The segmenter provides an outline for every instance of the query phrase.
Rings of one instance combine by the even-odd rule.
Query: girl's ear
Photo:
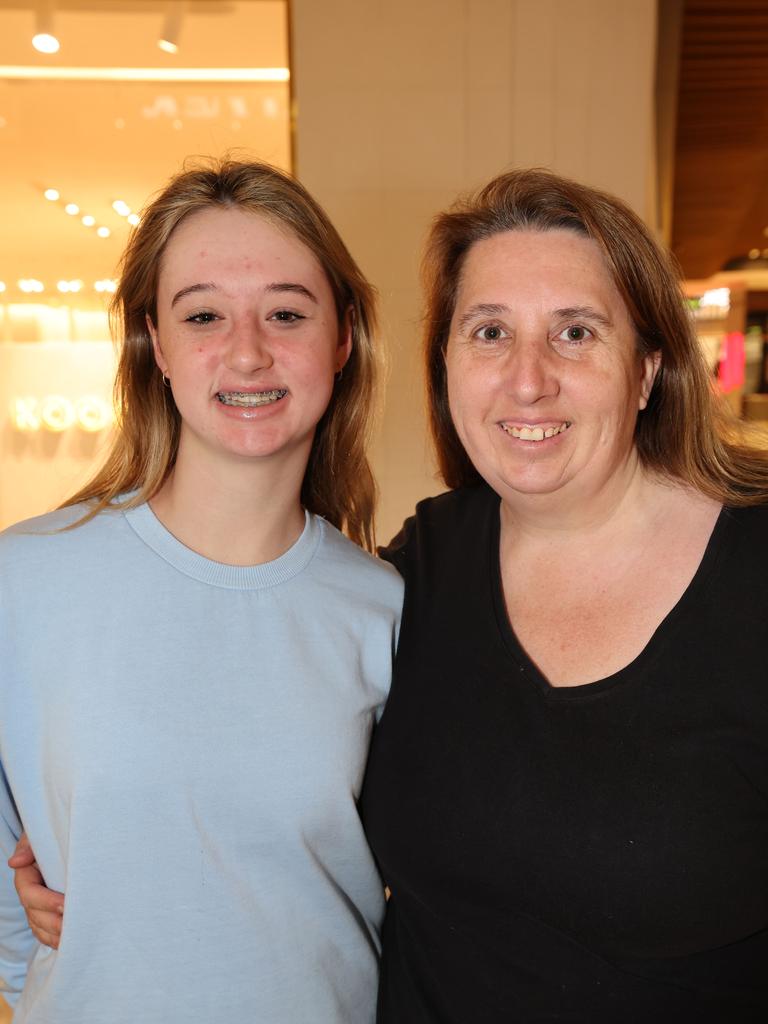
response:
[[[148,313],[145,316],[145,321],[152,343],[156,363],[162,374],[166,374],[168,367],[160,345],[157,329]]]

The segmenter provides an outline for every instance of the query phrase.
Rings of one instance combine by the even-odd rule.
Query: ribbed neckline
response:
[[[126,521],[143,542],[168,563],[184,574],[203,583],[228,589],[245,590],[263,589],[284,583],[294,577],[306,567],[314,556],[322,536],[323,520],[305,511],[305,526],[297,541],[283,554],[276,559],[259,565],[245,566],[231,565],[210,560],[182,544],[158,519],[147,503],[123,511]]]

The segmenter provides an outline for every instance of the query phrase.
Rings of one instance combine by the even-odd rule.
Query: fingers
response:
[[[26,833],[22,833],[17,844],[13,855],[9,858],[8,863],[10,867],[15,868],[28,866],[34,863],[35,857],[28,839]]]
[[[15,869],[14,881],[20,901],[26,913],[32,932],[39,941],[55,949],[58,948],[61,932],[64,907],[64,894],[45,888],[43,878],[36,864],[28,866]]]

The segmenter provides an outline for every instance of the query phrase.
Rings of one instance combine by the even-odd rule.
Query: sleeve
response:
[[[385,546],[378,548],[378,556],[392,565],[405,580],[406,576],[407,557],[410,538],[415,526],[416,516],[406,519],[398,534]]]
[[[0,993],[12,1007],[16,1004],[24,985],[29,962],[37,944],[27,922],[26,916],[14,888],[13,871],[8,867],[6,862],[13,852],[22,828],[3,768],[0,762]]]

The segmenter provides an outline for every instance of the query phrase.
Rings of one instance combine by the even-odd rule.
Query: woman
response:
[[[385,925],[379,1020],[384,1024],[499,1024],[512,1021],[766,1021],[768,1013],[768,707],[763,635],[768,611],[768,463],[765,452],[747,447],[716,404],[671,265],[638,219],[617,200],[545,172],[511,172],[435,221],[426,254],[426,352],[432,429],[448,493],[423,503],[386,554],[406,578],[406,596],[392,691],[373,741],[362,802],[366,831],[392,895]]]
[[[508,173],[436,221],[427,251],[427,364],[433,433],[449,494],[424,502],[386,553],[406,579],[406,597],[392,692],[374,738],[362,801],[368,835],[392,893],[387,912],[379,1018],[385,1024],[506,1024],[511,1021],[763,1021],[768,1003],[764,973],[768,911],[768,727],[760,628],[768,609],[763,593],[768,465],[764,454],[742,442],[714,399],[673,271],[638,219],[613,198],[540,171]]]
[[[127,248],[115,304],[123,339],[116,387],[121,425],[103,470],[62,509],[13,528],[0,537],[0,757],[0,845],[9,855],[24,824],[47,882],[70,898],[60,950],[35,949],[7,871],[0,892],[0,979],[20,1023],[221,1020],[357,1024],[373,1019],[383,892],[355,807],[372,724],[386,697],[401,596],[400,579],[337,532],[371,545],[374,487],[364,450],[374,385],[373,293],[317,203],[290,177],[261,164],[227,163],[182,173],[152,202]]]

